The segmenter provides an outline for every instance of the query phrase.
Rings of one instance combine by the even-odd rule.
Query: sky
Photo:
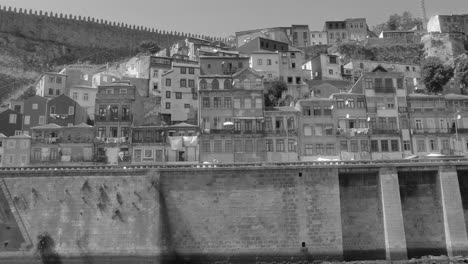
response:
[[[370,28],[375,25],[386,21],[391,14],[409,11],[415,16],[422,16],[420,0],[236,0],[126,0],[81,0],[77,1],[67,0],[0,0],[0,5],[26,9],[41,10],[50,12],[94,17],[98,19],[120,22],[165,30],[192,33],[220,37],[234,35],[236,31],[281,26],[289,26],[293,24],[307,24],[311,30],[322,30],[324,21],[331,20],[343,20],[347,18],[365,17]],[[425,0],[428,17],[437,14],[468,14],[468,0]]]

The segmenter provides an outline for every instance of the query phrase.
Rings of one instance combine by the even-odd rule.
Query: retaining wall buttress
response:
[[[447,251],[449,257],[460,255],[468,255],[468,242],[463,209],[457,171],[454,166],[440,166],[439,171],[439,176],[437,180],[438,187],[440,191],[443,213],[443,218]]]
[[[386,260],[402,260],[407,259],[407,255],[406,242],[400,194],[397,169],[393,167],[388,167],[379,169],[379,186],[382,205],[386,253]]]

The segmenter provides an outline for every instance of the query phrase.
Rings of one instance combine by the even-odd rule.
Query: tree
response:
[[[269,86],[265,95],[265,106],[268,107],[273,107],[278,106],[280,100],[283,92],[288,90],[287,85],[284,81],[273,81]]]
[[[422,28],[423,22],[424,21],[420,18],[415,18],[410,12],[406,11],[404,11],[402,15],[396,14],[390,15],[387,21],[376,25],[373,28],[374,33],[378,35],[384,30],[410,30],[416,27],[417,28]]]
[[[424,83],[428,92],[433,93],[438,93],[443,91],[443,86],[448,83],[449,80],[453,77],[454,73],[453,69],[449,66],[444,65],[442,61],[437,57],[428,57],[422,62],[421,69],[421,76]]]
[[[159,52],[161,49],[157,43],[153,41],[149,40],[145,40],[139,43],[137,48],[138,50],[138,52],[149,52],[153,54]]]
[[[22,100],[28,99],[29,98],[35,95],[36,93],[36,88],[34,86],[30,86],[27,90],[24,91],[22,95],[20,95],[19,99]]]
[[[466,56],[461,57],[456,63],[455,73],[455,77],[457,81],[457,82],[461,84],[463,88],[468,88],[468,56],[464,55]]]

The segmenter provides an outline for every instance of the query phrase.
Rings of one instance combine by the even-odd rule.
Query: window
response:
[[[153,150],[151,149],[144,149],[144,159],[152,159],[153,157]]]
[[[303,115],[306,116],[311,116],[311,110],[310,106],[304,106],[303,109]]]
[[[416,130],[418,131],[422,131],[423,129],[422,120],[420,119],[416,119],[415,122],[416,126]]]
[[[335,152],[335,148],[334,144],[326,144],[326,155],[334,155]]]
[[[398,140],[391,140],[391,151],[394,152],[398,152],[400,151],[399,148]]]
[[[368,140],[361,140],[360,143],[361,152],[369,152],[369,145]]]
[[[333,69],[329,69],[328,71],[329,75],[333,75]]]
[[[49,88],[49,95],[53,95],[54,91],[52,88]]]
[[[347,153],[348,149],[348,144],[347,140],[341,140],[340,143],[340,150],[342,151],[346,151]]]
[[[353,152],[358,152],[358,140],[351,140],[350,143],[350,151]]]
[[[89,94],[88,93],[84,93],[83,96],[83,101],[88,101],[89,99]]]
[[[127,89],[119,89],[119,93],[122,94],[127,94]]]
[[[55,78],[53,77],[49,77],[49,81],[50,83],[54,83],[55,82]]]
[[[39,125],[45,125],[45,116],[39,116]]]
[[[176,95],[176,99],[182,99],[182,92],[176,92],[175,95]]]
[[[9,123],[12,124],[16,124],[17,118],[17,114],[10,114],[9,117]]]
[[[388,152],[389,150],[388,140],[381,140],[381,151],[384,152]]]
[[[61,91],[60,93],[60,89],[56,89],[56,95],[60,95]]]
[[[365,102],[364,98],[357,98],[357,108],[365,108]]]
[[[245,152],[251,153],[252,151],[253,153],[253,141],[250,139],[246,139],[245,142]]]
[[[291,77],[287,77],[287,82],[290,84],[294,83],[293,82],[293,78]]]
[[[180,87],[182,88],[186,88],[187,86],[187,80],[185,79],[181,79],[180,82]]]
[[[437,140],[434,139],[430,139],[430,150],[433,151],[437,151],[438,149],[438,147]]]
[[[397,88],[399,89],[403,89],[403,79],[402,78],[398,78],[397,81]]]
[[[207,83],[205,79],[202,79],[200,82],[200,89],[207,89]]]
[[[344,105],[344,100],[342,99],[338,99],[337,102],[337,108],[344,108],[345,104]]]
[[[195,87],[195,81],[190,79],[188,81],[188,87],[192,88]]]
[[[183,67],[180,68],[180,73],[182,74],[186,74],[187,70],[187,68]]]
[[[337,64],[337,57],[333,56],[330,56],[329,59],[329,63],[332,64]]]
[[[165,107],[165,109],[170,109],[171,107],[171,103],[170,102],[166,102]]]
[[[284,140],[282,139],[277,139],[276,142],[276,152],[284,152],[285,150]]]
[[[224,108],[232,108],[232,104],[231,97],[224,97]]]
[[[256,98],[255,101],[255,108],[260,109],[262,109],[262,99],[260,98]]]
[[[230,140],[225,140],[225,147],[224,151],[227,153],[232,153],[233,151],[232,145],[232,141]]]
[[[165,81],[165,85],[169,87],[171,86],[171,79],[167,78]]]
[[[389,117],[388,122],[389,120],[389,129],[397,129],[397,118],[395,117]]]
[[[403,147],[404,151],[411,151],[411,145],[409,140],[404,140],[403,143]]]
[[[15,134],[15,136],[22,135],[22,131],[20,130],[15,130],[14,136]]]
[[[68,111],[68,115],[74,115],[74,106],[69,106]]]
[[[166,91],[166,98],[171,98],[171,92],[170,91]]]
[[[419,139],[421,140],[417,140],[417,151],[420,152],[426,152],[426,147],[425,140],[423,139]]]
[[[354,99],[348,99],[347,102],[347,108],[355,108],[355,106]]]
[[[334,34],[332,33],[330,33],[330,37],[328,38],[333,39],[334,39]]]
[[[269,152],[274,152],[273,145],[273,140],[271,139],[266,139],[266,151]]]
[[[217,79],[213,79],[211,85],[212,85],[212,89],[215,90],[219,89],[219,81]]]
[[[195,68],[189,68],[189,74],[194,74],[195,72]]]
[[[102,137],[102,138],[106,137],[106,127],[99,127],[98,130],[98,137]]]
[[[38,109],[38,105],[39,104],[36,103],[32,104],[32,108],[33,110],[37,110]]]
[[[323,155],[324,153],[324,148],[323,144],[316,144],[316,151],[317,155]]]
[[[291,66],[291,68],[295,69],[296,68],[296,64],[294,63],[292,63]]]
[[[210,108],[210,98],[208,97],[203,97],[202,102],[203,108]]]
[[[235,119],[234,122],[234,130],[236,131],[240,131],[241,129],[241,123],[239,119]]]
[[[207,153],[211,152],[211,142],[209,140],[205,140],[202,142],[202,146],[203,152]]]
[[[379,152],[378,140],[371,140],[371,151],[374,152]]]
[[[394,109],[395,107],[395,98],[386,98],[386,105],[387,109]]]
[[[262,120],[256,120],[256,131],[258,132],[263,131],[263,125]]]
[[[234,140],[234,152],[242,152],[242,141],[240,140]]]
[[[257,61],[257,65],[262,65],[262,59],[258,59]]]
[[[312,130],[310,125],[304,125],[304,136],[312,136]]]
[[[313,144],[306,144],[305,147],[305,156],[312,156],[313,154]]]
[[[24,123],[25,125],[29,125],[30,123],[30,116],[28,115],[24,117]]]
[[[244,108],[246,109],[250,109],[252,108],[251,99],[249,98],[245,98],[244,104]]]
[[[217,153],[221,153],[222,151],[222,140],[214,140],[214,151],[212,152]]]
[[[368,89],[373,89],[373,80],[369,78],[366,78],[365,81],[365,88]]]
[[[73,92],[72,97],[73,100],[77,100],[78,96],[78,93],[77,92]]]
[[[319,106],[314,106],[314,111],[313,109],[314,116],[320,116],[321,114],[321,107]]]
[[[107,89],[106,92],[106,94],[113,94],[114,92],[114,90],[112,89]]]
[[[266,62],[267,65],[272,65],[272,63],[271,59],[267,59]]]

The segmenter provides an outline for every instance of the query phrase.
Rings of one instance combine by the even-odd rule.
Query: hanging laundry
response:
[[[198,136],[184,136],[183,139],[183,143],[185,147],[194,147],[198,145]]]
[[[171,149],[174,150],[183,150],[183,138],[179,136],[180,137],[169,137],[169,140],[171,145]]]

